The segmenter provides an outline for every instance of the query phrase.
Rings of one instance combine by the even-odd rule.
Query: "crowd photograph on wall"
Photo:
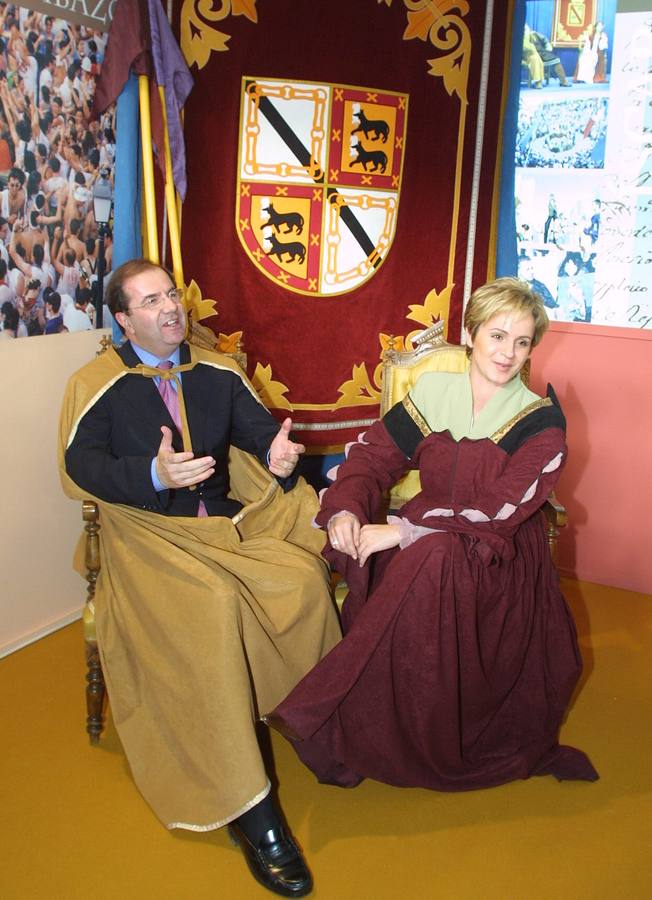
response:
[[[94,92],[107,40],[102,32],[22,7],[0,2],[0,339],[93,329],[98,258],[98,228],[93,215],[93,187],[100,177],[113,182],[115,150],[115,108],[98,118],[91,118]],[[111,271],[112,237],[109,229],[105,239],[105,272]]]

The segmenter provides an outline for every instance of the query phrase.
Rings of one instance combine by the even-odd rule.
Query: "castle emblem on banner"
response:
[[[289,290],[308,295],[336,295],[354,290],[374,275],[390,251],[396,229],[405,146],[408,95],[357,87],[244,77],[242,88],[239,147],[236,225],[240,240],[251,261],[268,277]]]

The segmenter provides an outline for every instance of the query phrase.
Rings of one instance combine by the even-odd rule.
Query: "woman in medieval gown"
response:
[[[464,315],[470,366],[465,374],[428,373],[421,376],[412,391],[352,444],[332,486],[326,490],[316,522],[329,532],[325,557],[345,578],[350,591],[343,607],[344,639],[308,674],[266,720],[284,734],[321,781],[351,787],[367,776],[391,784],[453,791],[487,787],[536,774],[553,774],[559,779],[597,779],[597,773],[583,752],[558,744],[559,729],[582,669],[575,628],[551,559],[540,509],[554,486],[566,456],[565,419],[551,387],[544,399],[527,389],[518,374],[548,325],[544,304],[525,282],[504,277],[475,291]],[[375,524],[384,493],[409,468],[420,472],[421,491],[384,524]]]

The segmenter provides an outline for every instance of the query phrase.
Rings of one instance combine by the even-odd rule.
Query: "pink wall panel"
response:
[[[569,458],[560,480],[557,493],[569,512],[569,523],[560,540],[559,567],[562,572],[581,579],[652,594],[652,333],[631,329],[553,323],[541,346],[534,351],[531,384],[533,390],[542,394],[548,381],[555,388],[567,418]]]

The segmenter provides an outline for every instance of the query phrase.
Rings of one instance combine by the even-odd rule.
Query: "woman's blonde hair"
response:
[[[527,282],[514,277],[501,277],[478,288],[473,293],[467,305],[464,315],[464,326],[474,341],[479,327],[500,313],[511,313],[523,316],[530,312],[534,321],[533,347],[539,343],[549,325],[549,320],[542,299]]]

